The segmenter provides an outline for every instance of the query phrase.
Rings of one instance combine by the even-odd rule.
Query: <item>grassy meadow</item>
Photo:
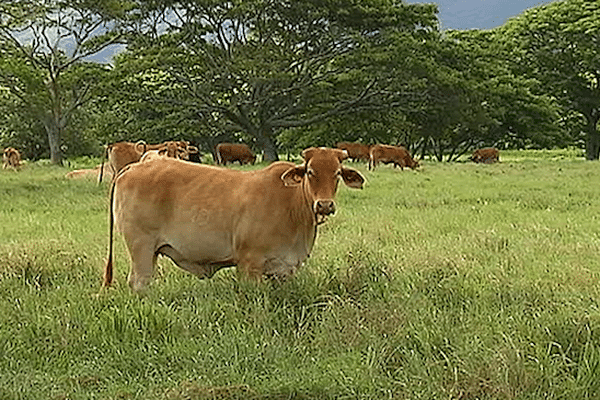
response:
[[[93,179],[68,180],[63,177],[69,170],[95,165],[99,160],[74,159],[69,168],[51,166],[47,162],[29,163],[19,172],[0,170],[0,399],[166,399],[171,400],[240,399],[600,399],[600,162],[585,161],[578,150],[501,152],[499,165],[424,161],[420,171],[394,169],[387,165],[370,172],[363,163],[350,163],[368,179],[364,190],[353,190],[340,185],[337,214],[320,226],[313,253],[299,273],[286,283],[253,284],[238,278],[234,269],[219,271],[212,280],[200,280],[161,258],[153,282],[144,296],[133,295],[126,283],[129,262],[121,235],[115,237],[115,286],[100,291],[108,238],[107,184],[98,186]]]

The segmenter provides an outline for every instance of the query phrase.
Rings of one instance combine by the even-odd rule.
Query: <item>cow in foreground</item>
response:
[[[370,150],[371,146],[366,144],[350,142],[340,142],[336,144],[337,148],[344,150],[348,152],[349,159],[353,161],[364,161],[369,162],[370,158]]]
[[[399,165],[402,170],[407,167],[414,169],[420,166],[418,161],[412,158],[412,157],[406,148],[402,146],[395,146],[378,144],[371,147],[370,154],[369,169],[374,169],[380,162],[385,164],[394,163],[394,168]]]
[[[217,159],[216,162],[217,165],[225,165],[229,162],[230,163],[237,161],[241,164],[239,165],[248,164],[255,164],[256,156],[252,152],[249,146],[245,144],[231,143],[219,143],[216,147],[216,151],[215,151]]]
[[[237,265],[238,272],[252,280],[259,280],[264,276],[284,279],[293,275],[310,253],[316,237],[317,226],[336,210],[334,199],[340,177],[350,188],[362,188],[364,177],[355,170],[341,165],[348,153],[338,149],[310,148],[303,151],[304,164],[298,165],[288,162],[276,162],[261,170],[239,171],[166,158],[128,166],[117,176],[111,188],[110,203],[109,251],[104,277],[104,286],[111,285],[113,274],[113,223],[123,235],[131,260],[131,269],[128,279],[129,286],[136,292],[142,290],[150,281],[158,255],[166,256],[183,269],[202,278],[209,278],[222,268]]]
[[[18,150],[12,147],[6,147],[3,152],[3,170],[8,168],[16,170],[16,169],[20,168],[21,164],[21,158],[20,154]]]
[[[499,162],[499,150],[495,148],[481,148],[483,149],[478,149],[474,151],[470,159],[472,161],[476,163],[482,163],[489,164]]]

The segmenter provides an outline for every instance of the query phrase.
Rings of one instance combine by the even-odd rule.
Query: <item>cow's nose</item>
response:
[[[316,214],[325,215],[329,215],[335,213],[335,202],[332,200],[317,200],[315,203],[315,212]]]

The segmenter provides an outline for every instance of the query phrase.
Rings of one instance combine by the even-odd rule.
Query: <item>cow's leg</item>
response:
[[[128,284],[134,292],[139,292],[144,289],[151,280],[154,266],[155,266],[157,257],[154,250],[154,244],[147,240],[138,239],[133,241],[126,240],[130,255],[131,261],[131,270],[128,276]]]
[[[266,261],[263,255],[258,255],[246,254],[238,260],[237,265],[238,271],[245,275],[249,279],[253,281],[260,281],[265,271],[265,265]]]

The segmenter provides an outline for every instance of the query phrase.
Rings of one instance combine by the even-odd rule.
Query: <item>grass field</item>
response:
[[[238,278],[234,269],[219,271],[212,280],[199,280],[163,259],[145,296],[133,295],[125,281],[130,266],[121,236],[116,237],[115,287],[99,291],[107,246],[107,185],[97,186],[93,180],[68,180],[63,177],[68,170],[95,164],[98,160],[78,159],[68,168],[53,167],[43,162],[27,164],[20,172],[0,170],[0,400],[17,399],[494,399],[600,399],[600,162],[585,161],[577,150],[502,152],[499,165],[424,162],[420,171],[399,171],[385,165],[370,173],[363,164],[353,164],[369,181],[362,192],[339,186],[337,214],[321,225],[313,252],[303,269],[290,282],[255,285]]]

